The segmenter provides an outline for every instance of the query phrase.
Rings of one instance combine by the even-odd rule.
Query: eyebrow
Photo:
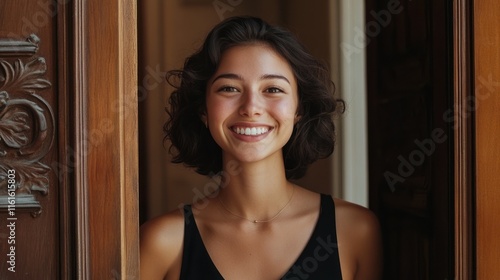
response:
[[[285,76],[277,74],[266,74],[262,76],[261,75],[261,79],[281,79],[285,81],[289,84],[290,84],[290,82]]]
[[[243,80],[243,78],[239,75],[232,73],[225,73],[219,75],[213,79],[212,84],[217,80],[223,78],[241,80]],[[290,83],[290,82],[285,76],[277,74],[265,74],[261,76],[260,79],[280,79],[286,81],[289,85]]]
[[[238,80],[242,80],[244,79],[240,76],[236,74],[230,73],[224,73],[226,74],[221,74],[214,78],[212,82],[212,84],[217,80],[221,78],[234,79]]]

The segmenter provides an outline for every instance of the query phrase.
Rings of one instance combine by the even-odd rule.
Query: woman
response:
[[[165,126],[166,138],[170,140],[175,151],[174,162],[196,168],[198,173],[211,176],[217,174],[222,178],[218,192],[208,195],[205,201],[186,206],[180,211],[174,211],[148,222],[141,227],[141,279],[378,279],[381,271],[380,242],[378,223],[374,215],[365,208],[322,194],[314,193],[289,181],[303,176],[309,164],[332,153],[334,145],[334,131],[333,116],[343,109],[343,103],[333,97],[333,87],[327,69],[307,52],[289,32],[252,17],[229,18],[215,27],[208,35],[201,49],[187,59],[182,70],[169,72],[169,79],[178,78],[180,82],[170,99],[169,120]]]

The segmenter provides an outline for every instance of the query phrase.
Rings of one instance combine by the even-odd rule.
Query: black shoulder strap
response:
[[[301,254],[292,267],[281,280],[300,279],[329,280],[342,279],[339,260],[335,221],[335,209],[332,197],[321,193],[320,211],[316,226],[308,243]]]
[[[183,209],[184,211],[184,221],[185,219],[184,231],[183,252],[180,277],[181,280],[194,280],[203,279],[224,280],[213,263],[204,245],[200,234],[193,215],[192,205],[185,205]]]

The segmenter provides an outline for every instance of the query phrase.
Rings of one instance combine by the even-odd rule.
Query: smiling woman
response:
[[[202,117],[210,130],[212,136],[218,145],[223,151],[223,161],[235,160],[247,163],[267,157],[277,156],[282,158],[281,149],[286,143],[292,134],[293,128],[298,119],[298,101],[297,86],[292,69],[287,62],[270,47],[262,44],[250,44],[230,48],[223,55],[213,79],[209,80],[207,87],[206,100],[206,112]]]
[[[289,180],[302,177],[310,164],[331,154],[334,148],[335,130],[333,117],[343,111],[343,101],[334,98],[333,85],[326,67],[306,51],[290,32],[253,17],[235,17],[218,24],[208,35],[201,49],[186,59],[183,69],[169,72],[169,80],[175,87],[168,110],[170,118],[165,125],[166,138],[172,142],[173,161],[194,167],[199,174],[208,175],[218,174],[221,178],[219,188],[207,196],[206,201],[185,206],[183,211],[174,211],[147,222],[141,228],[141,279],[378,279],[381,271],[380,240],[377,220],[371,212],[364,208],[324,194],[316,193],[295,184]]]
[[[296,114],[304,117],[295,128],[297,132],[284,148],[283,153],[288,155],[285,164],[288,179],[301,178],[309,164],[332,153],[334,146],[334,129],[333,116],[343,110],[343,103],[334,99],[333,94],[334,87],[330,79],[330,75],[325,66],[309,54],[294,37],[286,30],[276,27],[271,30],[258,31],[259,26],[245,26],[240,21],[226,21],[209,34],[202,49],[186,60],[183,70],[169,71],[169,81],[176,87],[174,79],[177,78],[182,82],[170,99],[170,119],[165,126],[167,138],[172,141],[172,146],[179,150],[173,161],[197,168],[197,172],[204,175],[216,174],[222,170],[222,154],[219,146],[213,140],[202,121],[206,113],[206,104],[210,99],[209,85],[216,82],[220,87],[219,80],[244,83],[242,73],[223,72],[233,68],[241,69],[247,71],[250,64],[263,68],[272,67],[280,69],[276,74],[267,69],[259,69],[260,73],[253,73],[268,82],[277,81],[290,87],[289,96],[295,93],[291,90],[297,91],[299,104]],[[189,126],[200,132],[199,137],[188,137],[191,132],[185,128]],[[234,55],[236,45],[251,51]],[[227,87],[225,91],[238,91],[237,86]],[[252,32],[246,36],[237,32]],[[244,30],[244,28],[253,28],[256,30]],[[206,153],[213,150],[213,154]],[[268,57],[274,60],[267,61]],[[276,87],[270,90],[280,89]],[[264,49],[268,52],[259,51]]]

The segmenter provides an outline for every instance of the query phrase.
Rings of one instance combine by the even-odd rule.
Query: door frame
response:
[[[137,278],[139,265],[138,248],[138,214],[137,101],[137,8],[134,0],[112,0],[104,2],[95,0],[76,0],[71,3],[72,23],[72,36],[66,39],[72,42],[70,50],[73,54],[68,73],[71,82],[68,86],[74,93],[74,99],[70,101],[74,112],[74,139],[76,168],[72,177],[74,185],[77,265],[76,272],[78,279],[95,279],[112,276],[127,279]],[[473,123],[467,108],[467,100],[473,95],[472,22],[472,0],[458,0],[453,2],[454,88],[455,126],[454,134],[455,178],[455,275],[457,279],[471,279],[474,274],[474,219],[473,188],[474,184],[473,139]],[[109,119],[114,129],[105,134],[103,144],[96,147],[93,153],[87,153],[88,138],[85,132],[100,131],[101,119]],[[118,105],[119,110],[106,110],[108,101]],[[115,172],[111,177],[108,169],[97,163],[103,162]]]
[[[473,88],[474,84],[473,61],[473,6],[472,0],[455,0],[453,6],[454,82],[454,111],[455,121],[454,138],[455,176],[454,192],[455,214],[455,279],[473,279],[475,275],[474,268],[475,259],[474,252],[474,208],[474,149],[474,133],[473,118],[467,103],[474,94]]]
[[[61,272],[62,279],[139,279],[138,159],[137,70],[137,4],[135,0],[74,0],[65,5],[58,18],[62,24],[58,24],[59,43],[60,49],[68,51],[58,54],[66,58],[66,63],[60,63],[61,79],[68,80],[61,87],[68,95],[70,122],[73,126],[68,136],[74,151],[67,160],[74,163],[74,170],[68,179],[74,204],[71,208],[74,215],[68,214],[63,232],[66,240],[73,231],[75,272]],[[71,223],[73,230],[69,230]]]

